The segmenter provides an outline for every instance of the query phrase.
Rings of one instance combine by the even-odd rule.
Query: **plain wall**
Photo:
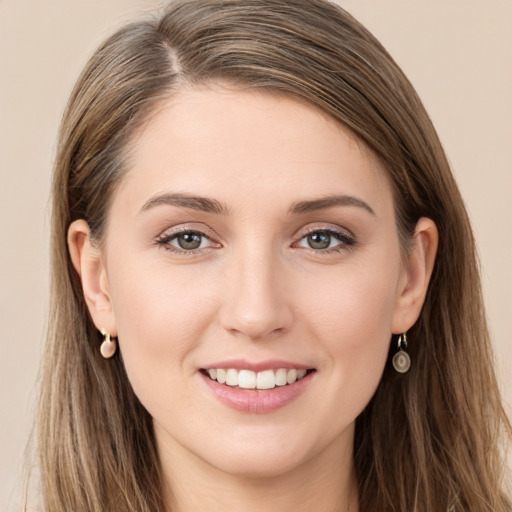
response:
[[[5,511],[13,488],[19,481],[24,449],[33,417],[38,366],[43,343],[48,303],[48,194],[57,127],[72,86],[85,62],[99,42],[116,28],[162,4],[154,0],[24,0],[0,0],[0,327],[0,510]],[[469,209],[479,246],[486,300],[497,357],[497,365],[506,402],[512,402],[512,340],[509,323],[512,313],[512,206],[512,0],[345,0],[339,2],[361,21],[383,42],[417,88],[440,134]],[[10,506],[18,501],[15,495]]]

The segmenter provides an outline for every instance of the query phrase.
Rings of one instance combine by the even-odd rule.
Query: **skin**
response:
[[[88,226],[83,219],[72,224],[69,231],[69,246],[74,265],[82,280],[85,298],[97,329],[106,328],[118,341],[133,389],[153,418],[165,482],[165,497],[174,510],[358,511],[357,486],[353,471],[352,452],[355,419],[371,398],[382,375],[392,335],[408,331],[420,313],[435,258],[438,234],[432,221],[420,218],[406,259],[400,251],[390,184],[378,161],[348,131],[311,106],[289,98],[219,86],[184,90],[159,109],[133,142],[129,168],[113,198],[104,239],[98,247],[90,243]],[[278,358],[316,369],[305,391],[292,402],[271,413],[257,414],[232,410],[212,396],[197,369],[234,357],[258,362]],[[167,204],[161,195],[178,193],[214,199],[225,211],[217,212]],[[304,212],[290,212],[295,204],[334,195],[352,197],[367,204],[339,204]],[[198,249],[187,253],[173,236],[180,227],[207,234]],[[342,231],[342,240],[331,234],[329,251],[312,248],[306,234],[329,229]]]

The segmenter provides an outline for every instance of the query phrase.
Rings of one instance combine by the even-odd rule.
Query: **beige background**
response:
[[[78,73],[97,44],[115,28],[161,4],[155,0],[0,0],[0,264],[0,510],[4,511],[18,481],[23,458],[23,449],[32,420],[39,357],[41,352],[47,306],[48,214],[47,198],[56,131],[65,102]],[[512,314],[512,51],[512,0],[341,0],[342,4],[380,38],[417,87],[438,129],[467,202],[479,243],[488,310],[497,353],[497,363],[507,404],[512,403],[512,340],[510,321]]]

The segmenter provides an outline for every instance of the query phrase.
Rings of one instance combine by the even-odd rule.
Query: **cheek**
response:
[[[139,342],[150,343],[152,338],[176,342],[185,339],[195,329],[207,320],[211,303],[211,289],[203,284],[196,271],[186,266],[167,264],[163,258],[155,263],[150,256],[142,256],[117,259],[113,271],[109,273],[109,282],[119,337],[125,339],[137,338]]]
[[[340,268],[339,275],[319,280],[315,293],[311,293],[311,285],[304,282],[304,291],[310,290],[309,295],[303,292],[302,296],[307,298],[303,306],[304,316],[310,319],[307,323],[310,338],[315,339],[326,355],[324,370],[330,372],[332,381],[348,407],[358,414],[370,399],[380,380],[387,357],[392,333],[391,324],[397,297],[398,265],[365,265]]]
[[[188,357],[200,342],[202,334],[211,321],[213,306],[209,291],[197,281],[197,276],[192,276],[182,267],[173,268],[168,265],[154,265],[142,258],[117,260],[115,268],[109,275],[109,280],[118,333],[118,339],[127,373],[135,392],[144,404],[146,393],[148,400],[153,400],[152,395],[160,390],[177,389],[175,385],[183,368],[193,370],[191,365],[187,365]]]
[[[303,283],[303,292],[299,294],[305,298],[304,311],[311,319],[312,324],[326,334],[322,338],[343,340],[342,345],[348,348],[362,348],[363,340],[371,344],[372,338],[376,341],[382,338],[382,333],[387,336],[391,334],[391,321],[397,298],[397,292],[398,272],[390,265],[378,265],[380,266],[364,265],[340,267],[338,271],[331,273],[319,278],[314,288],[309,281]],[[371,336],[379,332],[381,336]]]

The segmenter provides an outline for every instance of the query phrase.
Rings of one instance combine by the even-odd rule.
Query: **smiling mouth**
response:
[[[270,369],[258,372],[246,369],[237,370],[237,369],[220,369],[200,369],[202,374],[219,383],[236,389],[253,390],[267,390],[290,385],[303,378],[308,374],[314,371],[314,369],[292,369],[282,368],[275,370]]]

